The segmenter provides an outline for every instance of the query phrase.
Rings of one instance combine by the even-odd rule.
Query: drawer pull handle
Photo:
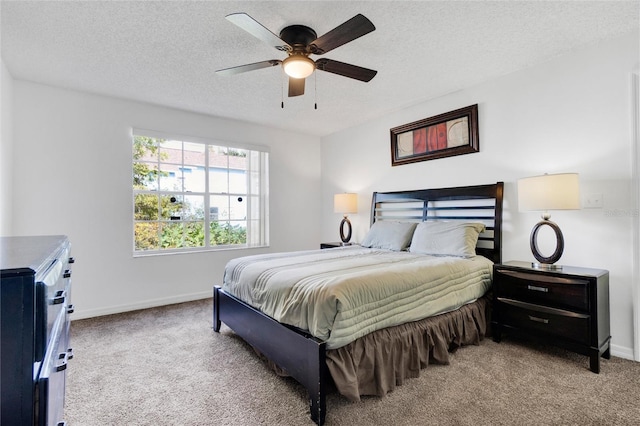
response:
[[[75,263],[75,259],[74,257],[70,257],[68,260],[68,263]]]
[[[64,271],[63,278],[70,278],[71,276],[71,270],[68,269]]]
[[[59,292],[58,290],[52,300],[52,303],[53,305],[60,304],[64,303],[65,299],[65,291],[61,290]]]
[[[67,310],[67,314],[71,314],[74,313],[74,306],[75,305],[72,304],[68,305]]]
[[[536,322],[546,324],[550,323],[549,322],[549,320],[547,319],[536,317],[530,315],[528,316],[530,320]]]
[[[60,372],[66,370],[67,367],[68,353],[64,352],[66,353],[60,353],[57,359],[61,362],[60,363],[56,365],[56,372]]]
[[[73,349],[71,348],[70,347],[67,351],[67,360],[69,360],[73,359],[74,355],[73,353]]]
[[[538,286],[528,285],[527,287],[529,290],[542,292],[547,293],[549,292],[549,289],[546,287],[542,287]]]

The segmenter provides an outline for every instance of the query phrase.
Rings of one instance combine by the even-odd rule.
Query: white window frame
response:
[[[208,251],[232,250],[265,247],[269,247],[269,150],[266,146],[216,140],[197,137],[187,136],[140,128],[132,128],[131,138],[132,148],[135,136],[142,136],[151,138],[190,143],[201,144],[205,146],[205,190],[201,192],[186,192],[183,186],[182,191],[164,191],[159,187],[154,191],[136,189],[132,187],[132,251],[134,257]],[[204,246],[140,250],[136,250],[136,225],[135,206],[136,194],[178,194],[201,195],[204,199]],[[247,150],[258,154],[259,189],[257,195],[252,193],[251,176],[252,165],[247,166],[247,194],[216,193],[210,192],[209,183],[209,177],[210,167],[208,154],[210,146],[231,149]],[[210,226],[211,222],[210,197],[217,195],[229,196],[240,195],[246,195],[247,208],[246,227],[247,236],[245,244],[210,245]],[[260,226],[257,232],[253,229],[255,220],[252,215],[252,210],[257,208],[251,203],[258,198],[257,215]],[[132,178],[133,183],[133,164],[137,162],[132,152],[131,162],[132,166]],[[229,180],[229,166],[227,162],[227,180]],[[187,223],[187,219],[180,219],[179,223]],[[184,150],[182,156],[182,164],[184,167]],[[162,222],[159,216],[156,222]],[[158,166],[163,163],[158,159]],[[252,158],[247,158],[250,163]]]

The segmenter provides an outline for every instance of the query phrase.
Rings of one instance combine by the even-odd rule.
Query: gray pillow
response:
[[[445,256],[472,257],[476,255],[475,249],[479,234],[485,229],[485,225],[481,223],[470,223],[438,221],[428,221],[418,224],[413,235],[409,251],[413,253]]]
[[[385,249],[397,251],[406,250],[411,240],[412,236],[417,224],[410,222],[388,221],[378,221],[373,224],[360,245],[365,247]]]

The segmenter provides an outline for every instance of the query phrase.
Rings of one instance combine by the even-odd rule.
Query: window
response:
[[[246,146],[235,146],[207,141],[170,137],[152,131],[134,130],[133,141],[133,189],[134,255],[245,247],[268,246],[268,153],[266,149]]]

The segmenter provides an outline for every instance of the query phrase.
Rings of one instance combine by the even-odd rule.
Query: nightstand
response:
[[[321,249],[335,248],[340,247],[347,245],[351,245],[352,243],[343,244],[342,242],[327,242],[325,243],[321,243],[320,246]]]
[[[609,276],[609,272],[604,270],[564,266],[561,270],[545,270],[532,267],[530,262],[512,262],[494,265],[492,326],[493,340],[500,343],[503,331],[507,334],[514,333],[538,339],[546,343],[562,347],[577,353],[589,356],[591,372],[600,373],[600,356],[610,359]]]

